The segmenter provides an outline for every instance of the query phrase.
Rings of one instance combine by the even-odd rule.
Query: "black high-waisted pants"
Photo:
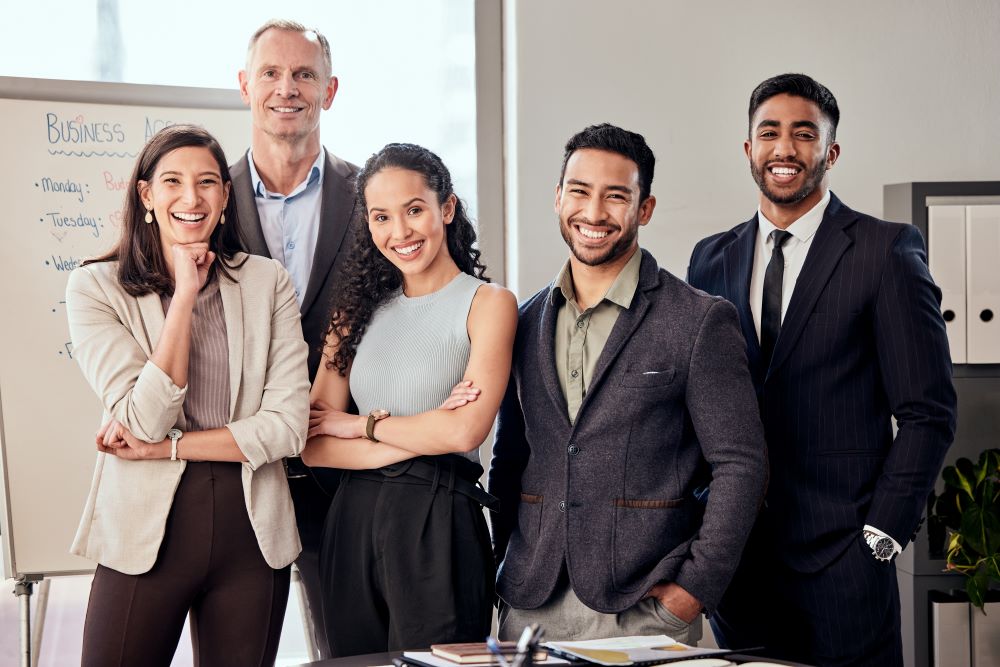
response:
[[[452,467],[442,464],[440,479],[434,484],[405,474],[394,477],[381,476],[378,471],[344,472],[328,515],[320,557],[320,574],[324,592],[323,610],[328,640],[334,657],[408,649],[420,649],[436,643],[484,641],[490,630],[495,577],[490,542],[482,505],[453,489]]]
[[[82,667],[169,666],[189,611],[195,665],[199,667],[233,666],[242,667],[273,665],[275,659],[289,589],[290,569],[273,570],[264,560],[246,510],[239,463],[189,462],[176,492],[154,568],[140,575],[128,575],[100,565],[95,573],[85,622]]]

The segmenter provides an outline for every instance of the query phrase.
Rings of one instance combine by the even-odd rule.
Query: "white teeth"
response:
[[[205,218],[205,214],[201,213],[173,213],[172,216],[181,221],[186,222],[199,222]]]
[[[272,107],[272,110],[281,113],[291,113],[299,111],[300,109],[296,107]]]
[[[601,239],[607,236],[610,233],[607,231],[593,231],[582,227],[578,227],[579,231],[586,237],[592,239]]]
[[[410,245],[402,247],[396,247],[395,251],[399,254],[406,256],[411,254],[417,250],[423,245],[422,241]]]
[[[796,168],[782,167],[772,167],[771,172],[776,175],[783,176],[791,176],[797,174],[800,170]]]

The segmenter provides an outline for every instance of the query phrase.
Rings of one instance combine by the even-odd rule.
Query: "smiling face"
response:
[[[208,148],[199,146],[189,146],[176,149],[164,155],[157,164],[151,180],[138,182],[139,193],[144,207],[152,210],[159,228],[160,240],[165,256],[170,256],[173,245],[208,241],[216,227],[228,199],[230,183],[223,183],[219,165]]]
[[[767,99],[757,110],[752,121],[750,137],[744,145],[753,176],[762,194],[762,207],[783,209],[787,212],[805,213],[821,200],[827,187],[826,174],[839,157],[840,145],[830,139],[833,130],[829,119],[825,118],[816,103],[801,97],[785,94],[780,94]]]
[[[651,196],[640,203],[639,171],[635,161],[617,153],[589,148],[575,151],[568,159],[562,183],[556,189],[555,209],[559,217],[561,233],[576,260],[588,266],[598,266],[627,260],[637,246],[638,227],[648,223],[655,205],[655,198]]]
[[[320,111],[330,108],[337,90],[338,80],[330,75],[324,62],[322,47],[312,32],[303,33],[279,29],[270,29],[262,34],[253,48],[247,69],[239,73],[241,97],[252,110],[254,139],[257,144],[266,139],[292,143],[314,140],[318,147]]]
[[[450,224],[455,214],[455,195],[451,194],[443,204],[438,204],[438,194],[430,189],[422,173],[402,168],[386,168],[376,173],[368,181],[364,193],[368,208],[367,220],[372,239],[379,251],[403,273],[404,283],[418,276],[435,277],[438,271],[446,272],[457,268],[448,251],[446,237],[446,225]]]

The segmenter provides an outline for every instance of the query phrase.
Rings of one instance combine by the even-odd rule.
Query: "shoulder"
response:
[[[327,172],[337,177],[347,180],[351,180],[355,178],[360,169],[358,166],[339,157],[324,147],[326,158],[326,167]]]
[[[720,255],[722,251],[734,241],[741,231],[748,225],[754,224],[754,218],[749,221],[743,222],[725,231],[714,234],[704,238],[697,242],[693,250],[691,257],[693,263],[697,260],[707,261],[716,256]]]
[[[110,286],[118,286],[118,261],[98,261],[78,267],[71,272],[67,284],[67,289],[73,291],[83,291],[95,289],[106,289]]]
[[[722,297],[709,294],[691,285],[665,269],[661,268],[657,271],[658,284],[647,290],[647,294],[650,299],[673,311],[681,311],[693,314],[705,314],[718,304],[732,305]]]
[[[264,283],[278,283],[287,279],[287,271],[278,260],[262,256],[250,254],[243,252],[236,252],[230,263],[236,268],[232,271],[240,283],[246,282],[246,286],[258,286]]]
[[[229,165],[230,177],[234,180],[249,172],[248,153],[244,152],[242,155]]]
[[[517,302],[513,292],[502,286],[492,283],[482,282],[477,288],[473,299],[470,317],[477,318],[487,318],[494,321],[497,317],[515,319],[517,312]]]

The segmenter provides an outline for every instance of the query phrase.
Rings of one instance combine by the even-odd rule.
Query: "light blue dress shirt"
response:
[[[271,257],[278,260],[289,272],[298,302],[301,307],[310,278],[320,224],[322,184],[325,162],[325,151],[321,149],[305,180],[287,195],[268,192],[255,166],[251,149],[248,159],[260,222],[266,244]]]

